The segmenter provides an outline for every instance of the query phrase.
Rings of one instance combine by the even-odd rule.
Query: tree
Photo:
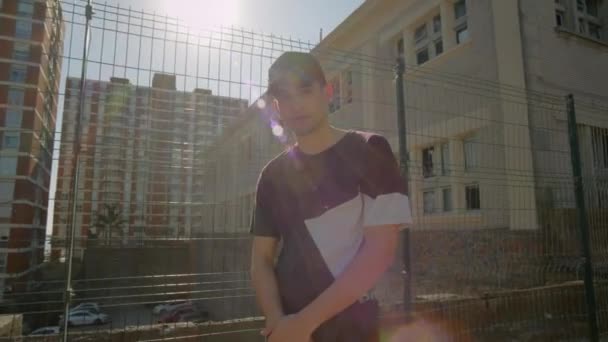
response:
[[[105,236],[106,244],[110,245],[113,230],[117,230],[122,237],[123,233],[123,227],[126,221],[123,219],[121,210],[117,204],[104,204],[103,207],[102,212],[97,211],[94,225],[98,228],[97,236],[100,236],[102,232]]]

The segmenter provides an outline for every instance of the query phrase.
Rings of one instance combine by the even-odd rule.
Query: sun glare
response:
[[[229,26],[238,24],[239,12],[238,0],[165,0],[165,7],[170,15],[178,17],[184,25],[194,28],[216,28],[220,26]]]

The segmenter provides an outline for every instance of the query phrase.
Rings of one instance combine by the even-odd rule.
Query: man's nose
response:
[[[301,96],[293,96],[291,100],[291,106],[293,110],[298,111],[302,109],[304,105],[304,101]]]

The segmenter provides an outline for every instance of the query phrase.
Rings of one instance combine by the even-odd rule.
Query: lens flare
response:
[[[260,109],[264,109],[266,107],[266,103],[264,99],[258,99],[256,102],[257,107]]]
[[[284,133],[284,130],[282,126],[277,124],[274,124],[272,128],[273,135],[274,135],[277,137],[282,137]]]

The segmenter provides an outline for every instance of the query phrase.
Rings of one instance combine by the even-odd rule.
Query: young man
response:
[[[376,341],[378,337],[378,304],[369,293],[393,261],[397,244],[399,226],[412,221],[405,181],[400,176],[398,166],[386,139],[378,135],[342,130],[330,126],[328,104],[331,93],[319,62],[309,53],[287,52],[279,57],[270,68],[268,94],[273,98],[272,105],[284,127],[295,135],[296,144],[270,162],[263,170],[258,181],[255,210],[251,228],[253,239],[251,272],[253,284],[259,304],[266,318],[266,328],[261,332],[272,342],[295,342]],[[275,266],[275,256],[280,240],[283,246]]]

